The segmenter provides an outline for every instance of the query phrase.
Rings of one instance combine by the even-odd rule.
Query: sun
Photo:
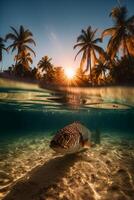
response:
[[[66,68],[65,70],[65,74],[67,78],[71,80],[72,79],[74,78],[75,74],[75,70],[71,68]]]

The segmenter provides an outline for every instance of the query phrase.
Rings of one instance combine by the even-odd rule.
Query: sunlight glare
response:
[[[75,75],[75,70],[71,68],[67,68],[66,70],[65,68],[65,74],[68,79],[73,79]]]

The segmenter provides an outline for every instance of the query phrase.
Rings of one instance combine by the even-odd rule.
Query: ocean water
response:
[[[42,89],[34,84],[29,84],[0,79],[0,199],[7,200],[112,200],[134,200],[134,87],[73,88],[59,88],[59,90]],[[99,130],[100,134],[100,143],[84,152],[70,155],[57,155],[50,149],[49,144],[56,131],[68,124],[75,121],[79,121],[89,128],[93,133]]]

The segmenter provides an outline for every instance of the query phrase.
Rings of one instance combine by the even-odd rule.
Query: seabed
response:
[[[110,200],[112,199],[117,200],[134,199],[134,175],[133,171],[134,161],[134,139],[127,139],[122,136],[121,138],[115,134],[111,136],[105,133],[101,137],[101,144],[87,150],[87,151],[76,154],[64,155],[57,155],[49,148],[49,144],[51,137],[42,136],[34,137],[24,137],[10,143],[6,143],[1,146],[2,153],[0,155],[0,173],[1,175],[0,198],[4,200],[71,200]],[[5,151],[2,151],[4,147]]]

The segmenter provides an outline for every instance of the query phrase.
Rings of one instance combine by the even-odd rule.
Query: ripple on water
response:
[[[85,107],[94,108],[109,109],[118,110],[125,109],[129,109],[130,107],[126,105],[119,104],[115,103],[97,103],[93,104],[85,105]]]

